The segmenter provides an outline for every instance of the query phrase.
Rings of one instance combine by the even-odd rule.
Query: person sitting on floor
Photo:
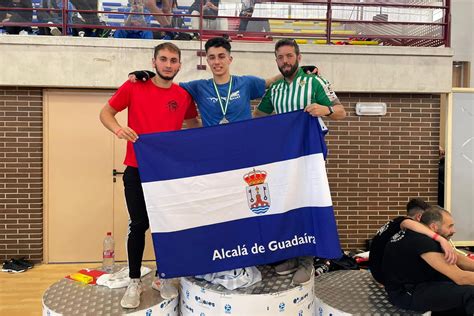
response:
[[[421,222],[435,234],[431,237],[409,230],[401,231],[393,236],[385,248],[383,264],[383,271],[386,291],[390,302],[397,307],[422,312],[431,311],[436,314],[451,315],[474,315],[474,260],[457,253],[457,264],[449,264],[445,259],[440,245],[436,240],[439,235],[448,240],[455,232],[453,218],[449,212],[437,206],[425,211],[421,218]]]
[[[369,268],[372,275],[377,282],[384,284],[382,267],[382,263],[384,258],[384,251],[387,244],[393,236],[401,230],[409,229],[416,232],[424,234],[430,237],[435,235],[432,231],[425,226],[419,223],[421,217],[425,210],[429,209],[430,205],[421,199],[417,198],[409,201],[406,206],[407,212],[407,216],[400,216],[388,222],[380,228],[372,240],[370,248],[369,259]],[[437,240],[440,244],[445,254],[446,259],[448,263],[455,263],[456,259],[455,251],[445,238],[437,236]]]

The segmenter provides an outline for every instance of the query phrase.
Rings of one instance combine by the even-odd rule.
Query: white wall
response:
[[[474,87],[474,24],[473,20],[474,14],[474,0],[452,0],[452,20],[451,43],[451,47],[454,48],[454,61],[469,61],[471,64],[470,87]]]
[[[160,42],[147,40],[28,36],[5,35],[0,37],[0,68],[2,72],[0,79],[0,85],[81,88],[115,88],[125,81],[129,72],[138,69],[151,69],[152,48]],[[448,48],[412,47],[355,46],[317,45],[300,45],[303,56],[303,65],[318,65],[325,77],[332,82],[335,90],[341,92],[377,92],[440,93],[451,91],[452,50]],[[274,43],[246,43],[232,42],[232,53],[234,57],[232,65],[232,73],[237,75],[250,74],[268,78],[277,74],[274,53]],[[181,41],[176,43],[182,50],[182,68],[176,81],[187,81],[202,78],[211,78],[210,71],[196,70],[201,58],[196,54],[200,46],[198,41]]]

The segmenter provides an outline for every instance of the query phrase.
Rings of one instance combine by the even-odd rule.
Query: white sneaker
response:
[[[292,283],[295,285],[304,285],[308,284],[311,280],[311,279],[314,274],[314,267],[312,263],[310,264],[306,264],[302,263],[298,268],[294,275],[292,279]]]
[[[24,35],[22,36],[29,35],[29,33],[25,30],[21,30],[19,33],[19,35]]]
[[[121,301],[121,306],[124,308],[135,308],[139,306],[140,304],[140,296],[142,292],[142,285],[140,279],[131,279],[130,284],[129,284],[125,293]]]
[[[51,35],[56,36],[61,36],[62,34],[60,30],[56,27],[50,27],[50,31]]]
[[[62,34],[62,32],[56,27],[49,27],[51,35],[56,36],[61,36]],[[53,22],[48,22],[48,24],[53,24]]]
[[[155,279],[152,284],[152,288],[160,292],[160,296],[164,299],[170,300],[178,296],[178,291],[176,287],[172,284],[172,279],[165,279],[155,278]]]
[[[275,272],[279,275],[287,275],[297,271],[299,264],[298,259],[296,258],[291,258],[293,259],[289,259],[276,266],[275,267]]]

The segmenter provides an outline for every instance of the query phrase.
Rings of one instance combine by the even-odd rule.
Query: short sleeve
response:
[[[132,83],[128,81],[126,81],[114,94],[108,101],[109,105],[117,111],[119,112],[122,111],[130,105],[132,86],[134,84],[143,84],[141,83]]]
[[[318,75],[315,75],[314,78],[319,84],[317,88],[317,92],[316,97],[320,97],[318,102],[318,98],[316,102],[323,105],[329,105],[333,104],[334,101],[338,100],[336,93],[332,90],[330,82],[322,77]]]
[[[260,111],[267,114],[271,114],[274,110],[274,105],[272,104],[271,97],[271,88],[269,88],[265,93],[265,94],[262,99],[257,108]]]
[[[315,80],[315,84],[313,86],[313,97],[316,103],[320,104],[321,105],[330,106],[332,103],[325,91],[320,79],[316,76],[312,79]]]
[[[265,80],[261,78],[253,76],[246,76],[243,78],[245,78],[248,84],[250,91],[250,99],[252,100],[260,98],[265,94]]]
[[[186,92],[186,101],[187,109],[185,115],[185,120],[194,118],[198,116],[196,105],[193,99],[190,94]]]
[[[413,246],[414,251],[419,255],[430,252],[438,252],[442,253],[442,250],[438,242],[437,242],[426,236],[421,234],[417,234],[417,237],[416,242]]]
[[[179,86],[186,90],[186,91],[195,99],[199,92],[198,93],[199,88],[198,87],[200,83],[203,80],[194,80],[192,81],[179,83]]]
[[[401,227],[400,227],[402,222],[407,219],[409,220],[413,220],[413,219],[407,216],[400,216],[392,220],[394,224],[396,224],[399,228],[401,231]]]

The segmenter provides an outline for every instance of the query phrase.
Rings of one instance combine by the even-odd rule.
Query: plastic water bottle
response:
[[[103,245],[103,262],[102,267],[103,271],[105,271],[109,273],[113,272],[115,256],[114,251],[114,240],[111,232],[107,232],[107,236],[104,238]]]

